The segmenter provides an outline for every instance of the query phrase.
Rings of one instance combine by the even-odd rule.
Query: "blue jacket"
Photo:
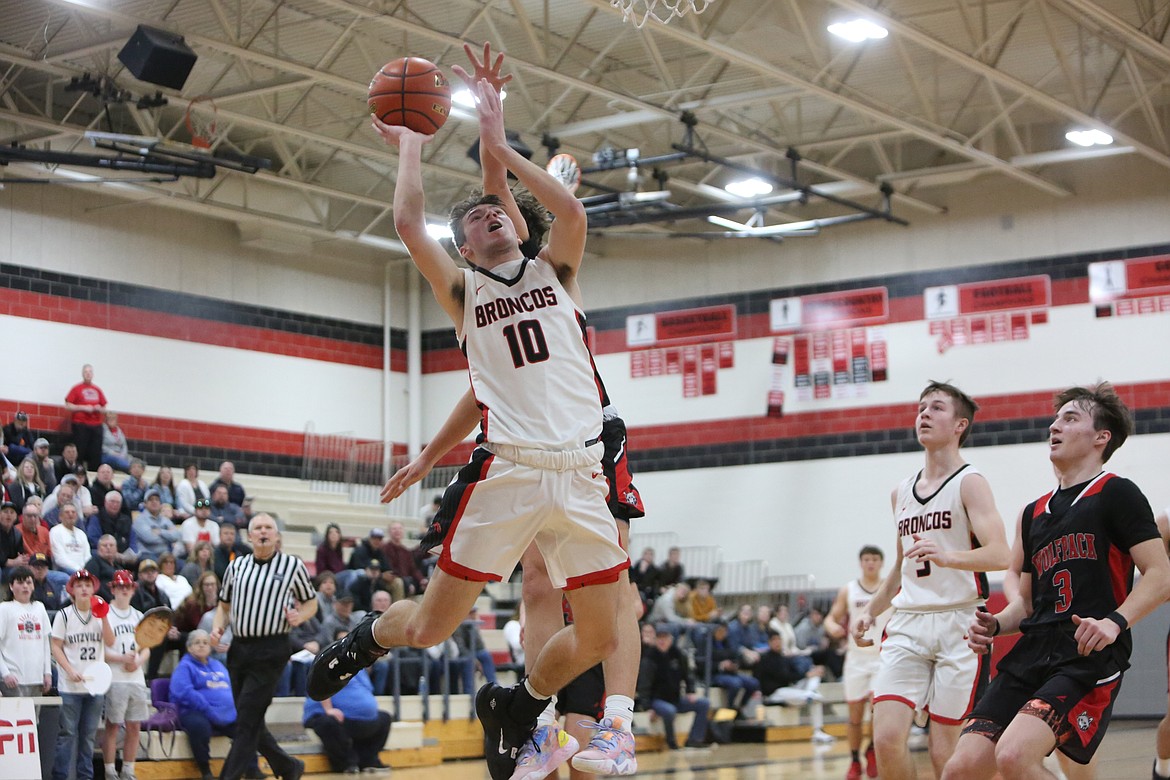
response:
[[[189,654],[183,656],[171,677],[170,698],[179,708],[180,712],[197,711],[206,716],[210,722],[220,726],[235,723],[237,715],[228,671],[220,661],[210,657],[205,665]]]
[[[363,669],[349,681],[346,687],[331,697],[332,706],[342,712],[347,720],[364,721],[376,720],[378,712],[377,702],[373,693],[372,684],[367,672]],[[307,723],[310,718],[324,713],[323,704],[306,696],[303,713],[303,723]]]

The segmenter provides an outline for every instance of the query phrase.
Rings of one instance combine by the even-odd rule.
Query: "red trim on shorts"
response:
[[[916,707],[913,702],[901,696],[893,694],[887,694],[879,696],[875,696],[872,700],[874,704],[885,701],[894,701],[902,703],[914,710]]]
[[[566,584],[562,590],[574,590],[585,586],[597,584],[608,584],[618,581],[622,572],[628,569],[630,564],[628,557],[624,562],[608,569],[574,577],[568,578]]]
[[[453,539],[471,496],[476,485],[485,478],[490,467],[496,455],[492,454],[484,460],[479,473],[475,481],[468,484],[461,497],[450,526],[443,540],[443,547],[437,566],[444,571],[454,576],[473,581],[500,581],[503,577],[478,571],[454,562],[450,556],[450,543]]]
[[[983,654],[978,654],[978,658],[979,662],[977,667],[975,679],[972,685],[971,693],[966,708],[966,712],[970,713],[975,704],[980,685],[984,678],[985,667],[990,657],[990,652]],[[952,721],[948,719],[939,718],[940,722],[952,724],[962,722],[962,718]]]
[[[929,720],[945,725],[960,725],[964,720],[964,718],[954,719],[937,715],[933,713],[929,713]]]
[[[447,548],[444,546],[444,556],[441,556],[437,566],[446,573],[452,576],[469,581],[482,582],[502,581],[502,576],[480,571],[462,565],[455,562],[448,557],[445,557]]]

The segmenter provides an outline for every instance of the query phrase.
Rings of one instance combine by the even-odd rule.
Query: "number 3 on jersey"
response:
[[[502,332],[507,343],[515,368],[520,368],[527,364],[542,362],[548,360],[550,356],[545,336],[541,324],[538,320],[523,320],[515,325],[509,325],[503,328]]]
[[[1072,597],[1072,580],[1070,572],[1066,569],[1061,569],[1056,572],[1053,577],[1053,585],[1057,590],[1057,602],[1055,606],[1055,613],[1061,613],[1067,611],[1071,605]]]

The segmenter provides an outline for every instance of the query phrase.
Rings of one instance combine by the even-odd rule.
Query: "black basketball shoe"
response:
[[[321,701],[332,696],[345,687],[350,679],[361,670],[370,666],[379,658],[390,652],[376,643],[373,634],[373,625],[381,612],[369,612],[348,635],[330,644],[316,656],[311,664],[307,684],[307,692],[313,700]]]
[[[534,732],[536,722],[520,724],[508,714],[514,691],[489,682],[478,691],[475,702],[477,716],[481,723],[484,733],[484,754],[492,780],[509,780],[515,770],[519,750]]]

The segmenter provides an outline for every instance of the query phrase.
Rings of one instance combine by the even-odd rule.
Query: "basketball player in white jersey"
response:
[[[336,692],[356,673],[395,646],[430,647],[448,638],[470,610],[486,582],[506,579],[531,541],[537,542],[555,587],[567,589],[576,622],[552,636],[524,681],[509,690],[488,684],[476,696],[476,709],[485,730],[485,751],[493,780],[511,777],[519,750],[533,733],[538,716],[559,688],[615,651],[621,574],[630,564],[605,501],[607,486],[600,466],[602,407],[590,356],[584,341],[584,316],[568,294],[583,257],[588,219],[580,202],[549,174],[507,146],[500,98],[488,82],[477,85],[481,141],[555,217],[547,245],[536,259],[523,258],[515,229],[496,197],[464,202],[451,211],[456,247],[471,268],[461,271],[438,242],[427,234],[420,152],[431,137],[375,121],[375,128],[400,154],[394,198],[395,227],[440,304],[453,321],[469,365],[472,387],[483,414],[481,444],[449,490],[461,490],[458,514],[445,538],[436,573],[419,603],[399,601],[383,614],[367,616],[347,637],[321,651],[310,670],[309,693],[319,700]]]
[[[879,547],[867,545],[859,552],[860,577],[848,583],[840,589],[824,622],[826,632],[835,638],[848,636],[843,675],[844,691],[848,709],[849,720],[847,733],[852,759],[845,780],[859,780],[862,775],[861,757],[862,727],[866,708],[872,697],[874,679],[880,665],[879,645],[875,642],[865,646],[857,644],[847,622],[863,613],[881,584],[881,570],[885,556]],[[878,775],[874,746],[872,740],[865,754],[867,776],[872,778]],[[870,637],[880,637],[892,611],[888,609],[878,616],[870,632]]]
[[[111,668],[111,685],[105,697],[106,726],[102,748],[106,776],[107,780],[137,780],[135,767],[141,722],[148,717],[148,697],[144,669],[149,659],[150,649],[138,648],[135,632],[143,617],[142,613],[131,605],[130,601],[137,584],[128,570],[119,570],[114,573],[110,586],[114,599],[110,607],[107,619],[112,631],[114,642],[105,646],[105,659]],[[115,767],[118,737],[123,723],[125,727],[122,772],[118,773]]]
[[[962,720],[976,700],[981,681],[988,679],[985,658],[972,652],[966,643],[967,629],[986,599],[988,588],[985,572],[1007,569],[1011,558],[1004,527],[986,478],[960,456],[959,449],[969,433],[978,405],[954,385],[932,381],[920,395],[916,426],[917,439],[926,452],[924,469],[899,484],[890,496],[897,530],[895,564],[854,626],[854,636],[859,646],[873,642],[865,635],[891,603],[895,609],[881,646],[881,665],[873,685],[874,741],[882,780],[903,780],[917,777],[907,743],[916,710],[928,711],[931,720],[929,750],[936,777],[940,775],[959,738]]]

